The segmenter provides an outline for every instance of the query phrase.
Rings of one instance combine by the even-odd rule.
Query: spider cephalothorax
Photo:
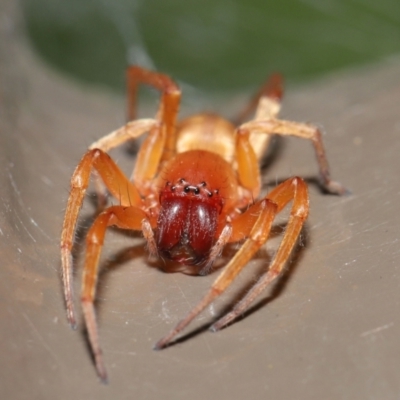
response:
[[[234,181],[226,187],[226,182],[220,190],[217,174],[221,164],[225,161],[215,153],[210,158],[205,150],[192,150],[187,152],[179,154],[164,168],[167,181],[164,188],[160,192],[160,210],[157,224],[156,241],[159,254],[171,260],[188,265],[201,265],[210,261],[211,248],[215,245],[218,227],[225,221],[220,221],[220,217],[224,204],[224,199],[235,192]],[[207,175],[201,167],[203,159],[207,159],[208,171],[216,171]],[[184,176],[176,179],[183,172]]]

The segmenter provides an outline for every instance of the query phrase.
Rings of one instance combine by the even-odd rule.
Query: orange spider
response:
[[[238,127],[216,114],[201,114],[189,117],[177,124],[177,117],[181,93],[179,88],[168,76],[133,66],[128,69],[129,122],[121,128],[105,136],[91,145],[73,173],[61,240],[61,253],[65,300],[69,324],[75,328],[76,322],[73,301],[72,274],[73,266],[71,254],[77,220],[92,170],[121,205],[106,207],[97,217],[86,236],[86,255],[83,276],[81,304],[98,375],[105,382],[107,377],[99,341],[94,305],[99,259],[107,226],[116,226],[123,229],[142,231],[151,253],[180,264],[182,272],[203,275],[209,272],[214,261],[227,243],[244,241],[241,247],[224,268],[205,296],[171,332],[156,343],[155,350],[164,348],[206,307],[224,291],[268,238],[274,218],[292,200],[290,217],[280,246],[268,270],[231,312],[212,325],[211,329],[215,332],[228,324],[244,312],[252,302],[281,272],[297,240],[309,210],[308,188],[302,178],[293,177],[280,184],[265,197],[255,201],[261,191],[259,161],[264,153],[272,134],[291,135],[311,140],[315,149],[323,186],[329,193],[342,194],[346,191],[342,185],[331,180],[328,165],[319,130],[311,125],[277,119],[282,95],[282,83],[279,75],[273,75],[240,115]],[[111,149],[147,132],[147,136],[138,153],[132,180],[127,178],[106,152]],[[134,119],[138,85],[144,83],[157,88],[162,94],[158,113],[154,119]],[[255,118],[249,122],[242,123],[248,114],[255,111]],[[176,270],[167,263],[167,271]]]

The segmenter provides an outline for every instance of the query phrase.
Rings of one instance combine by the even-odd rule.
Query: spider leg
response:
[[[90,145],[88,149],[100,149],[105,152],[107,152],[112,149],[122,144],[131,139],[135,139],[147,132],[155,128],[159,125],[157,121],[153,119],[142,119],[138,120],[129,122],[125,125],[118,129],[104,136]]]
[[[269,199],[278,205],[279,212],[289,201],[293,199],[292,209],[285,234],[273,261],[267,273],[261,277],[244,298],[236,305],[232,311],[212,325],[211,330],[216,331],[222,328],[244,313],[257,296],[275,279],[280,275],[296,243],[301,231],[304,222],[307,217],[309,208],[307,189],[306,185],[302,179],[295,177],[284,182],[273,190],[266,198]]]
[[[256,112],[258,116],[257,120],[261,117],[260,113],[266,113],[266,107],[260,107],[260,100],[264,98],[268,98],[275,101],[278,110],[274,112],[275,116],[279,112],[280,104],[283,94],[283,80],[282,76],[278,73],[273,73],[268,79],[261,87],[258,92],[254,95],[245,107],[237,116],[233,121],[235,125],[239,125],[243,123],[252,113]]]
[[[321,132],[317,127],[308,124],[276,119],[273,118],[265,120],[256,120],[248,122],[240,126],[237,131],[238,136],[238,148],[247,149],[249,146],[249,134],[256,134],[277,134],[285,136],[290,135],[305,139],[311,140],[315,151],[322,183],[325,190],[330,193],[341,195],[348,193],[347,189],[340,183],[332,180],[325,150],[323,145]],[[257,167],[252,159],[251,169],[258,169],[258,164]],[[249,173],[247,177],[251,176]],[[259,180],[259,174],[257,174],[258,178]],[[247,152],[251,153],[248,149]]]
[[[96,368],[99,376],[103,382],[107,382],[107,375],[102,356],[102,353],[99,341],[94,302],[98,272],[98,266],[100,254],[102,248],[107,227],[112,225],[124,229],[141,230],[144,223],[148,222],[146,218],[146,214],[140,208],[132,206],[112,206],[100,213],[94,222],[87,235],[86,242],[86,251],[85,264],[83,272],[83,278],[81,300],[84,318],[88,334],[90,344],[95,360]]]
[[[136,118],[136,108],[138,85],[145,84],[152,86],[161,92],[161,101],[157,115],[157,119],[161,124],[159,131],[153,134],[157,139],[158,145],[153,143],[155,138],[148,137],[146,141],[153,144],[147,144],[152,148],[154,157],[156,153],[156,146],[158,149],[158,160],[165,161],[169,159],[175,152],[176,135],[175,126],[180,103],[181,93],[180,89],[176,84],[169,76],[142,68],[138,66],[132,66],[127,69],[128,108],[128,117],[130,121]],[[135,180],[141,178],[139,171],[135,170],[134,174]],[[139,159],[135,165],[140,164]]]
[[[250,224],[244,219],[232,221],[233,232],[237,231],[241,233],[231,236],[229,241],[240,240],[241,237],[248,236],[248,238],[215,281],[208,292],[204,297],[189,313],[184,319],[180,321],[174,329],[164,337],[156,343],[155,348],[157,350],[164,348],[206,307],[220,295],[222,294],[257,251],[267,240],[270,232],[272,223],[275,217],[277,210],[277,205],[269,199],[265,199],[255,204],[245,213],[250,220]]]
[[[92,144],[89,149],[98,148],[106,152],[115,147],[122,144],[131,139],[135,139],[144,133],[149,132],[138,153],[132,178],[140,192],[145,195],[149,194],[148,182],[153,179],[159,169],[161,163],[169,159],[175,152],[176,135],[175,126],[180,103],[181,91],[172,79],[166,75],[147,70],[133,65],[127,69],[128,103],[128,115],[130,122],[121,128],[105,136]],[[138,86],[141,84],[149,84],[162,92],[161,101],[156,119],[144,119],[133,121],[136,114],[136,105]],[[99,198],[104,198],[104,191],[97,182]]]
[[[129,122],[122,127],[104,136],[90,145],[88,149],[100,149],[105,152],[107,152],[116,147],[132,139],[136,139],[137,138],[146,132],[149,132],[158,127],[159,127],[159,123],[153,119],[142,119],[135,121]],[[107,206],[107,189],[99,174],[95,170],[93,174],[93,179],[95,186],[95,191],[97,195],[97,204],[99,212]]]
[[[121,205],[129,206],[132,205],[139,206],[141,203],[141,198],[138,191],[133,184],[129,181],[118,167],[107,154],[98,149],[93,149],[88,151],[79,163],[73,174],[71,181],[71,190],[67,205],[62,231],[61,240],[61,252],[62,270],[64,286],[64,295],[66,304],[68,321],[72,327],[76,326],[75,314],[73,300],[73,290],[72,277],[73,273],[72,258],[72,250],[74,234],[78,216],[89,182],[90,174],[92,170],[96,171],[102,179],[105,185],[114,197],[118,199]]]
[[[283,94],[283,79],[281,75],[277,73],[270,75],[269,78],[260,89],[253,97],[244,109],[239,113],[238,117],[234,119],[234,123],[236,126],[241,124],[254,113],[255,113],[253,120],[262,120],[276,118],[279,113],[281,106],[281,101]],[[264,155],[271,139],[272,135],[260,135],[256,132],[251,132],[249,138],[253,150],[256,155],[258,160]]]

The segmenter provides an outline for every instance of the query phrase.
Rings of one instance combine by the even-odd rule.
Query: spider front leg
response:
[[[284,236],[276,254],[268,271],[251,289],[245,297],[235,306],[233,310],[210,327],[211,331],[217,331],[225,326],[244,313],[257,296],[274,280],[280,275],[296,243],[299,236],[305,220],[307,218],[309,210],[309,204],[307,186],[301,178],[295,177],[284,182],[275,188],[266,198],[277,204],[277,212],[281,211],[287,203],[293,199],[293,203],[290,216]]]
[[[123,229],[138,230],[143,230],[151,250],[156,248],[150,224],[143,210],[137,207],[132,206],[128,207],[122,206],[112,206],[104,211],[98,216],[87,234],[86,243],[86,255],[83,276],[81,302],[90,344],[95,359],[96,369],[100,378],[103,382],[107,382],[107,375],[99,342],[94,303],[98,272],[99,259],[104,240],[107,226],[116,226]]]
[[[67,311],[67,317],[69,322],[72,327],[76,327],[76,321],[74,309],[72,275],[73,277],[72,253],[73,239],[78,216],[89,182],[91,171],[94,170],[98,173],[105,185],[114,197],[123,205],[127,206],[134,205],[139,206],[141,203],[141,198],[138,191],[108,155],[99,149],[88,150],[82,159],[75,170],[71,179],[71,190],[67,205],[62,231],[61,240],[61,253],[62,271],[64,287],[64,294]]]

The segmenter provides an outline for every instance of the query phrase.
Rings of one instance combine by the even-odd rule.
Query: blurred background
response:
[[[124,87],[124,72],[127,64],[137,63],[143,66],[168,73],[178,81],[199,89],[222,91],[234,91],[260,84],[270,71],[282,71],[289,82],[299,82],[312,79],[336,70],[375,62],[400,51],[400,2],[396,0],[293,0],[276,1],[254,0],[112,0],[22,0],[28,35],[36,51],[53,66],[78,80],[104,86],[121,92]]]
[[[278,399],[399,400],[400,388],[400,251],[399,176],[400,164],[400,0],[310,0],[296,1],[236,0],[170,0],[0,0],[0,313],[0,399],[165,399]],[[109,231],[103,254],[104,266],[113,265],[101,277],[97,299],[101,341],[110,375],[110,386],[98,385],[82,323],[76,333],[67,326],[60,282],[59,239],[71,174],[88,145],[125,122],[125,68],[131,62],[168,73],[183,86],[184,113],[193,102],[197,111],[208,103],[217,111],[233,110],[236,100],[255,89],[272,70],[282,71],[291,86],[282,112],[293,120],[317,122],[327,133],[324,137],[333,176],[353,191],[350,197],[323,196],[313,181],[318,174],[310,143],[294,139],[282,141],[267,171],[271,184],[296,173],[310,180],[311,211],[301,243],[284,279],[264,295],[245,319],[216,335],[199,331],[232,305],[265,268],[265,261],[274,249],[268,244],[267,253],[253,259],[232,288],[187,331],[186,341],[163,352],[152,352],[152,345],[203,296],[217,275],[196,278],[178,274],[163,274],[149,264],[142,240]],[[120,148],[112,156],[130,175],[133,156]],[[92,202],[86,200],[79,225],[81,233],[95,213]],[[75,287],[78,291],[83,253],[83,235],[78,240]],[[118,258],[131,248],[130,260]]]

